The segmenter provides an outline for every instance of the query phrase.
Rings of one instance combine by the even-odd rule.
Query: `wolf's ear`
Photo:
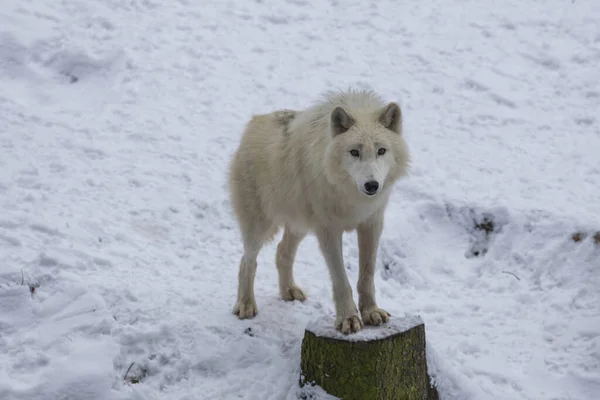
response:
[[[355,122],[353,118],[341,107],[337,106],[331,113],[330,118],[330,127],[332,136],[336,136],[345,132],[349,130]]]
[[[402,117],[400,108],[397,103],[391,102],[383,109],[381,113],[379,118],[379,122],[385,127],[397,133],[401,133]]]

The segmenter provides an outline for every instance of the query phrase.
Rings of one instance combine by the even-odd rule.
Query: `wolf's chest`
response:
[[[318,212],[321,221],[327,221],[328,224],[333,224],[338,225],[345,230],[350,230],[355,229],[357,225],[368,219],[385,205],[385,199],[369,199],[369,201],[353,201],[349,198],[344,199],[339,199],[335,202],[331,203]]]

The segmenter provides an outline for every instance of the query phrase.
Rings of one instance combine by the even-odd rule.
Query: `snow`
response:
[[[568,400],[596,398],[600,392],[600,246],[593,237],[600,229],[600,69],[600,1],[508,1],[494,8],[487,2],[322,1],[245,2],[135,1],[56,2],[4,0],[0,9],[0,325],[0,398],[4,400],[39,399],[331,399],[318,388],[298,388],[300,344],[305,327],[316,318],[334,315],[330,280],[314,236],[302,242],[295,264],[296,280],[308,295],[306,303],[279,301],[274,257],[276,242],[261,251],[255,287],[259,313],[255,319],[240,321],[233,314],[241,245],[226,191],[226,167],[250,115],[279,108],[304,108],[324,91],[349,86],[370,87],[403,107],[406,137],[413,156],[411,176],[399,183],[387,212],[376,277],[378,304],[394,316],[419,315],[425,324],[430,368],[444,400]],[[357,280],[357,247],[354,233],[344,237],[344,256],[351,283]],[[576,231],[584,234],[578,243],[570,238]]]
[[[347,341],[365,341],[380,340],[401,333],[405,332],[415,327],[424,323],[420,317],[415,315],[407,315],[398,317],[392,319],[386,323],[379,326],[366,326],[360,331],[355,334],[349,335],[343,334],[335,329],[334,324],[335,318],[332,316],[322,316],[307,322],[306,330],[311,332],[317,336]]]

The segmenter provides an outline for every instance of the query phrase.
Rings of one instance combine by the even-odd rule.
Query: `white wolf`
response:
[[[384,212],[395,182],[407,173],[409,166],[409,151],[403,138],[401,109],[395,102],[385,103],[374,91],[350,90],[341,92],[328,92],[322,101],[303,111],[281,110],[266,114],[253,116],[247,125],[231,164],[229,180],[232,204],[241,230],[244,252],[240,262],[237,300],[233,312],[241,319],[254,317],[258,311],[254,294],[254,283],[257,265],[257,256],[263,245],[275,235],[280,227],[284,227],[283,237],[277,248],[276,259],[281,297],[285,300],[305,300],[305,293],[294,283],[293,266],[298,246],[307,233],[315,233],[330,274],[336,313],[335,328],[344,333],[358,332],[366,324],[378,325],[388,320],[390,314],[376,305],[374,275],[378,245],[383,228]],[[359,254],[358,309],[353,299],[352,289],[345,271],[342,253],[342,233],[357,230]]]

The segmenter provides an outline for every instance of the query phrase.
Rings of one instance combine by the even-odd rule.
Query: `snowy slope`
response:
[[[3,0],[0,13],[0,399],[265,399],[329,398],[318,390],[298,389],[300,343],[304,327],[315,318],[334,313],[329,277],[313,236],[302,242],[295,266],[297,280],[310,297],[304,304],[279,301],[273,243],[260,254],[255,288],[260,314],[252,321],[239,321],[232,315],[241,245],[226,193],[226,166],[250,114],[284,107],[303,108],[324,90],[352,85],[371,87],[404,107],[406,137],[415,159],[411,176],[400,183],[388,211],[376,282],[380,305],[395,315],[418,314],[426,323],[430,359],[443,399],[590,400],[600,393],[600,244],[594,244],[593,233],[600,230],[600,3],[596,1],[506,1],[492,9],[489,2],[297,1],[272,2],[115,0],[58,2]],[[358,278],[355,235],[346,236],[344,254],[352,283]],[[574,232],[584,232],[581,242],[570,240]]]

